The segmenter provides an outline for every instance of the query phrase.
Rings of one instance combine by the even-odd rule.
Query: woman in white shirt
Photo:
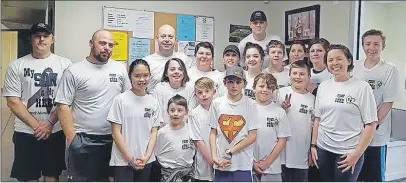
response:
[[[367,82],[350,76],[350,73],[354,66],[353,61],[353,57],[348,48],[342,45],[330,45],[330,46],[324,61],[329,71],[335,78],[321,83],[318,89],[315,106],[315,119],[313,129],[311,148],[312,157],[319,169],[322,181],[335,182],[335,181],[344,182],[351,181],[356,182],[364,160],[363,154],[367,147],[371,141],[376,129],[377,123],[377,116],[376,105],[372,89]]]
[[[255,94],[253,88],[253,86],[254,78],[262,72],[261,70],[262,63],[264,60],[265,55],[264,51],[260,45],[255,43],[247,42],[247,43],[244,49],[243,56],[245,60],[245,64],[249,70],[245,71],[244,71],[247,78],[247,84],[245,87],[244,91],[244,95],[249,97],[250,98],[255,100]]]
[[[170,58],[165,64],[164,72],[162,76],[161,82],[157,84],[155,88],[155,92],[153,93],[154,97],[158,100],[163,118],[163,124],[160,126],[163,127],[169,120],[169,116],[167,112],[169,99],[178,94],[185,98],[187,101],[189,106],[195,105],[194,96],[194,83],[189,82],[188,72],[184,63],[181,59],[175,58]]]
[[[153,151],[155,146],[159,124],[162,120],[157,100],[147,93],[146,90],[150,80],[150,69],[148,64],[145,60],[137,59],[129,66],[129,75],[132,85],[132,89],[120,94],[116,96],[110,109],[107,119],[111,124],[112,129],[113,145],[110,162],[110,166],[112,166],[114,171],[114,180],[119,182],[123,181],[128,182],[138,181],[145,182],[149,181],[152,164],[156,159]]]

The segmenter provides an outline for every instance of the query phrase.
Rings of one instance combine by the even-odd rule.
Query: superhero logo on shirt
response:
[[[224,136],[230,144],[242,129],[245,126],[246,122],[243,116],[239,115],[231,115],[223,114],[219,117],[218,121],[220,128]]]

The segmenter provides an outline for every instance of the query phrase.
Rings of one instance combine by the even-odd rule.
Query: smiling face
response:
[[[272,94],[276,86],[268,85],[265,79],[263,78],[259,78],[254,89],[255,90],[255,94],[256,100],[258,100],[262,102],[263,103],[269,102],[272,98]]]
[[[245,57],[245,63],[248,67],[248,70],[252,69],[256,69],[261,67],[261,55],[258,50],[259,49],[254,48],[250,48],[246,50]]]
[[[381,53],[384,48],[383,45],[383,40],[381,36],[377,35],[370,35],[363,38],[363,50],[367,58],[367,60],[375,60],[380,58],[381,57]]]
[[[318,63],[323,63],[324,56],[326,52],[321,44],[313,44],[310,49],[310,59],[313,64]]]
[[[226,69],[229,68],[230,68],[237,65],[239,57],[236,53],[232,51],[230,51],[226,52],[223,56],[223,64],[225,65]]]
[[[170,83],[182,83],[184,76],[184,68],[175,60],[171,60],[168,66],[167,75]]]
[[[303,60],[305,56],[305,51],[302,45],[298,44],[293,44],[291,47],[289,55],[289,58],[291,63],[295,62],[299,60]]]
[[[199,70],[203,70],[207,71],[210,70],[213,59],[213,55],[210,49],[209,48],[201,47],[200,47],[197,52],[196,55],[197,67]]]
[[[140,64],[135,66],[131,74],[130,73],[130,78],[133,90],[140,91],[146,91],[146,89],[149,83],[150,77],[150,73],[148,67]]]
[[[290,77],[292,86],[296,88],[301,89],[305,88],[307,84],[308,83],[310,78],[309,73],[307,68],[293,68],[292,66],[290,73]]]
[[[162,52],[166,53],[173,52],[176,39],[176,35],[175,30],[172,26],[168,25],[163,25],[163,26],[159,28],[157,37],[158,41],[159,51]]]
[[[327,67],[330,73],[334,75],[335,76],[339,76],[348,75],[348,68],[351,63],[351,61],[347,59],[343,51],[339,49],[331,49],[327,54]]]

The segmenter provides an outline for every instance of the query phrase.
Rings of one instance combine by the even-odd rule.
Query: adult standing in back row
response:
[[[247,42],[250,42],[258,44],[264,49],[262,50],[266,50],[267,46],[268,43],[272,40],[277,40],[283,42],[281,38],[279,36],[275,35],[268,34],[266,33],[267,23],[267,19],[265,13],[262,11],[254,11],[251,15],[250,21],[249,25],[252,31],[252,33],[243,39],[242,39],[238,45],[239,50],[241,54],[243,53],[245,47]],[[242,54],[241,56],[240,54],[240,66],[245,66],[245,60]],[[269,63],[270,62],[262,62],[262,65],[261,70],[262,70],[268,67]],[[285,55],[283,60],[287,60],[288,59],[286,55]],[[268,56],[266,56],[264,60],[268,60]]]

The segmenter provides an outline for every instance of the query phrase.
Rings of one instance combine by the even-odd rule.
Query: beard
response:
[[[106,58],[102,57],[101,53],[96,53],[94,49],[92,47],[92,51],[91,49],[93,57],[99,62],[101,63],[105,63],[109,60],[111,55],[110,55],[107,57]]]

